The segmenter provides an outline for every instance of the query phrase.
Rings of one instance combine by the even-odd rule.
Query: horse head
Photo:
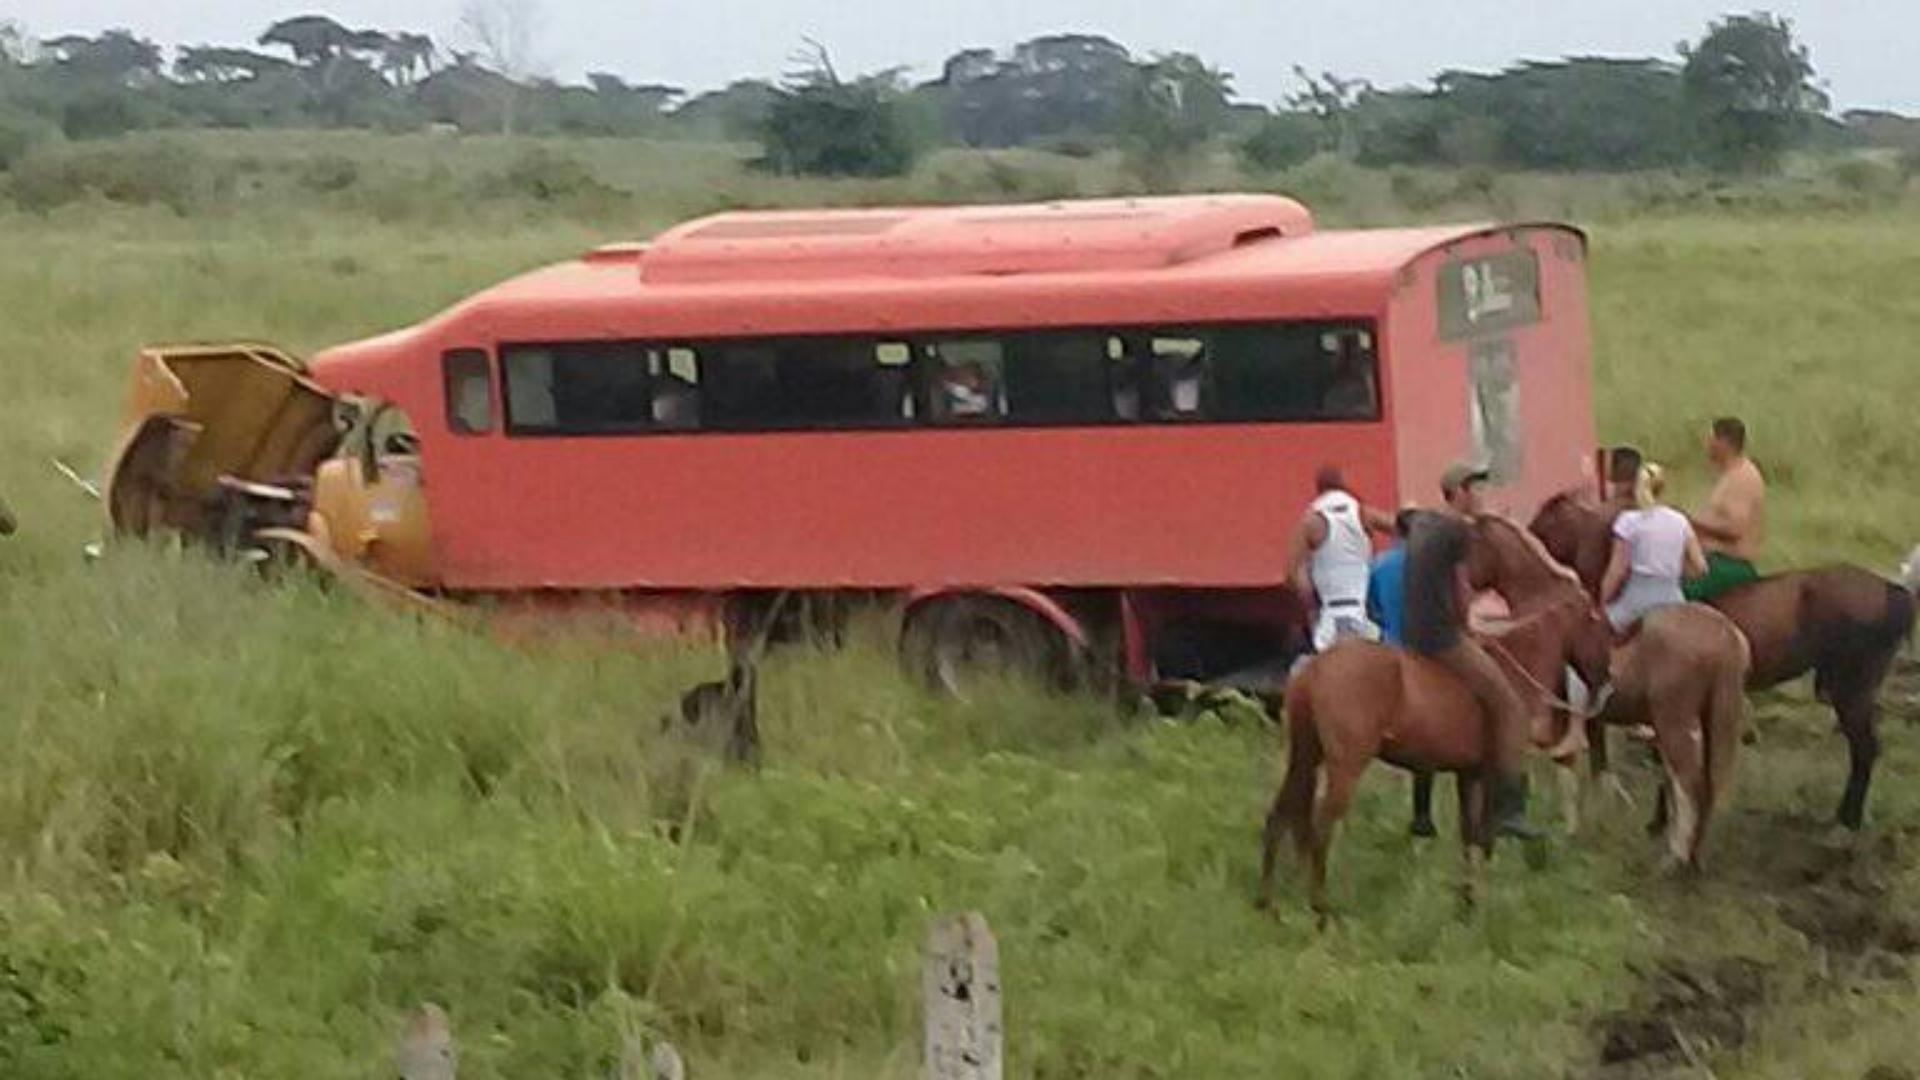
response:
[[[1567,491],[1553,496],[1541,505],[1528,527],[1529,533],[1538,539],[1552,558],[1574,570],[1589,593],[1597,594],[1610,553],[1612,524],[1615,510],[1595,503],[1578,491]]]
[[[1524,604],[1545,592],[1570,585],[1576,589],[1580,587],[1578,575],[1555,558],[1539,539],[1510,519],[1497,514],[1482,514],[1473,519],[1473,538],[1466,564],[1469,583],[1476,589],[1491,589],[1499,593],[1513,606]]]

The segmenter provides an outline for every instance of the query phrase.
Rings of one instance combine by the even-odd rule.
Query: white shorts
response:
[[[1313,648],[1316,653],[1323,653],[1339,641],[1348,638],[1358,638],[1369,641],[1379,641],[1381,636],[1379,628],[1367,618],[1363,607],[1358,605],[1344,606],[1324,605],[1319,609],[1313,628]]]

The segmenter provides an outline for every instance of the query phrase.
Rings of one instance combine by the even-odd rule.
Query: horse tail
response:
[[[1283,712],[1288,728],[1288,766],[1283,780],[1267,816],[1262,838],[1259,904],[1263,908],[1271,905],[1276,857],[1283,833],[1291,830],[1297,853],[1304,857],[1310,850],[1312,834],[1312,803],[1317,786],[1322,749],[1315,723],[1312,696],[1313,671],[1311,665],[1289,678],[1284,697]]]
[[[1889,626],[1893,628],[1898,637],[1910,643],[1913,639],[1916,617],[1916,599],[1914,590],[1920,586],[1920,554],[1916,554],[1916,563],[1910,571],[1908,583],[1904,585],[1890,585],[1888,591],[1888,606],[1887,615]]]
[[[1314,707],[1313,672],[1310,666],[1289,682],[1285,698],[1285,709],[1289,730],[1288,767],[1275,806],[1276,813],[1293,824],[1296,845],[1302,847],[1310,837],[1313,799],[1317,789],[1318,773],[1324,756]]]
[[[1702,790],[1695,834],[1692,841],[1692,856],[1697,862],[1711,816],[1718,804],[1730,794],[1735,768],[1735,760],[1745,720],[1745,684],[1751,661],[1751,649],[1743,634],[1728,621],[1724,626],[1727,648],[1719,658],[1702,723]]]

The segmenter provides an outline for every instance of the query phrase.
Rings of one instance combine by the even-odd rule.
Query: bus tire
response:
[[[969,700],[983,679],[1007,678],[1058,691],[1071,690],[1075,682],[1075,650],[1062,633],[1038,614],[1004,598],[980,596],[952,596],[927,601],[908,612],[901,636],[901,657],[906,670],[935,693],[959,700]]]

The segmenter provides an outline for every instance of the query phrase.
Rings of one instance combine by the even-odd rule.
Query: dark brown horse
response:
[[[1470,900],[1476,857],[1491,851],[1492,836],[1486,820],[1483,772],[1490,742],[1482,709],[1462,683],[1442,666],[1413,654],[1366,642],[1347,642],[1314,659],[1288,683],[1284,711],[1290,734],[1288,771],[1267,818],[1262,847],[1260,905],[1271,903],[1275,859],[1281,836],[1290,831],[1299,854],[1309,862],[1311,904],[1318,911],[1326,911],[1326,858],[1333,830],[1346,811],[1361,775],[1375,759],[1426,773],[1449,771],[1458,777],[1462,844],[1468,863],[1466,894]],[[1572,575],[1554,567],[1535,541],[1510,521],[1485,517],[1476,523],[1467,574],[1476,586],[1497,588],[1507,595],[1515,617],[1499,635],[1482,640],[1507,671],[1522,699],[1539,706],[1533,741],[1543,746],[1556,738],[1545,718],[1544,687],[1556,684],[1565,667],[1572,662],[1598,687],[1606,678],[1611,631]]]
[[[1877,729],[1879,688],[1903,642],[1911,636],[1915,618],[1915,596],[1905,588],[1857,566],[1837,565],[1774,575],[1734,589],[1709,602],[1737,626],[1752,648],[1747,688],[1764,689],[1813,673],[1816,696],[1831,707],[1849,744],[1851,767],[1837,817],[1847,828],[1860,829],[1879,744]],[[1544,503],[1529,528],[1556,558],[1574,568],[1589,591],[1597,596],[1611,541],[1611,525],[1618,511],[1568,492]],[[1594,739],[1595,768],[1604,766],[1603,742]]]

